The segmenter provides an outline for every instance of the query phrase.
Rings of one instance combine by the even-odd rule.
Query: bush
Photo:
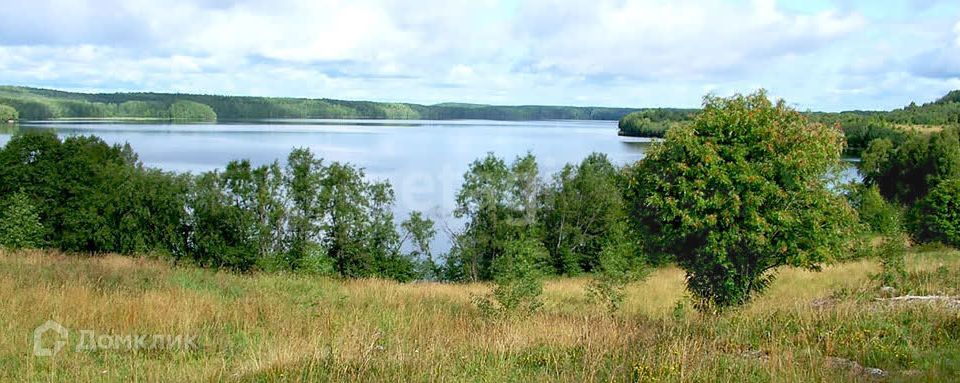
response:
[[[542,305],[540,298],[543,289],[542,274],[537,265],[547,258],[547,251],[540,242],[532,239],[520,239],[507,243],[504,254],[493,262],[495,287],[491,295],[478,298],[474,301],[483,313],[490,315],[528,315],[538,310]]]
[[[641,280],[647,275],[645,259],[637,254],[637,250],[633,242],[624,235],[626,229],[619,225],[613,228],[610,240],[604,245],[599,257],[599,266],[595,273],[594,278],[588,286],[587,291],[591,298],[605,306],[608,312],[613,313],[621,307],[626,295],[624,290],[627,284]]]
[[[11,106],[0,104],[0,123],[4,123],[8,121],[14,120],[14,121],[19,119],[19,115],[17,110]]]
[[[906,275],[905,263],[905,259],[908,237],[901,233],[892,233],[885,237],[883,242],[877,251],[877,256],[881,265],[881,273],[875,277],[881,282],[883,286],[899,287]]]
[[[7,198],[0,206],[0,247],[12,249],[29,248],[37,248],[43,245],[44,230],[37,211],[26,194],[18,192]]]
[[[690,126],[671,129],[663,142],[654,145],[643,160],[629,170],[626,195],[649,254],[664,253],[673,256],[686,273],[687,288],[697,299],[700,310],[719,309],[743,303],[769,285],[776,267],[788,265],[817,270],[820,265],[844,252],[855,225],[855,214],[845,199],[828,187],[827,175],[840,169],[844,138],[839,130],[809,122],[781,100],[774,106],[762,91],[748,96],[739,95],[726,99],[706,96],[703,111]]]
[[[867,225],[872,232],[886,234],[897,232],[901,230],[901,223],[900,212],[898,208],[884,199],[875,185],[871,187],[864,187],[860,189],[860,194],[857,206],[861,222]]]
[[[920,204],[916,222],[920,231],[919,235],[921,239],[928,241],[941,241],[952,246],[960,246],[960,179],[953,179],[942,183],[932,190]]]

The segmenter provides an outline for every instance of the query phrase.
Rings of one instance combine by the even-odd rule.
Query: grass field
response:
[[[960,379],[960,307],[931,303],[895,303],[875,300],[883,294],[869,276],[878,269],[873,261],[858,261],[828,267],[820,273],[786,269],[766,295],[739,310],[714,317],[697,314],[684,299],[682,272],[674,268],[656,269],[646,281],[631,286],[623,309],[612,316],[588,299],[583,289],[588,279],[559,279],[547,283],[542,311],[530,317],[496,320],[484,317],[471,302],[472,296],[486,293],[488,286],[426,283],[402,284],[378,280],[343,281],[284,275],[239,275],[171,265],[162,261],[115,256],[83,257],[46,252],[0,252],[0,381],[341,381],[717,381],[955,381]],[[910,255],[908,262],[910,276],[900,294],[960,295],[960,252],[936,251]],[[85,329],[101,334],[172,334],[197,337],[196,348],[76,350]],[[51,319],[70,329],[66,347],[53,357],[34,356],[33,329]],[[885,376],[875,378],[850,364],[854,362],[862,366],[883,369]]]

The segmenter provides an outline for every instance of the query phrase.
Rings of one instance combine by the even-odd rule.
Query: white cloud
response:
[[[516,4],[501,0],[353,0],[35,0],[11,2],[0,18],[0,82],[81,90],[138,90],[345,98],[431,103],[453,101],[511,104],[588,104],[634,106],[696,106],[706,88],[722,94],[763,86],[805,107],[820,109],[898,106],[954,85],[960,69],[960,25],[953,14],[942,9],[958,4],[928,0],[897,0],[937,12],[932,17],[859,13],[851,1],[815,7],[804,2],[802,12],[772,0],[532,0]]]
[[[526,3],[519,23],[521,30],[531,41],[535,69],[554,69],[564,72],[589,75],[604,74],[617,74],[653,78],[668,76],[690,77],[751,67],[778,56],[810,52],[864,26],[864,18],[857,14],[839,14],[830,10],[811,15],[785,13],[771,0],[759,0],[744,4],[722,1],[698,1],[684,0],[669,2],[650,0],[583,0],[574,2],[550,0]]]

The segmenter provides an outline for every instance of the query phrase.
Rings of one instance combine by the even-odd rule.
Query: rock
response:
[[[888,373],[882,369],[870,367],[864,367],[855,361],[843,358],[835,357],[826,357],[826,365],[831,368],[848,371],[849,374],[874,378],[882,378],[887,377]]]
[[[863,370],[863,374],[869,376],[877,378],[887,377],[887,373],[883,370],[878,368],[864,368]]]
[[[855,361],[843,358],[835,357],[826,357],[826,365],[830,368],[837,369],[846,370],[852,374],[859,375],[863,373],[864,369],[860,364]]]

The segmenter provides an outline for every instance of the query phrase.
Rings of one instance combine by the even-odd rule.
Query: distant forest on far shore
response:
[[[845,151],[849,155],[859,155],[873,139],[888,139],[895,143],[901,143],[908,137],[907,133],[913,131],[924,133],[938,132],[947,127],[960,124],[960,90],[955,90],[934,101],[919,105],[912,103],[902,108],[886,111],[804,112],[811,122],[821,123],[832,126],[838,126],[843,130],[847,143]],[[690,124],[700,109],[655,108],[641,110],[627,114],[619,122],[619,134],[623,136],[642,137],[664,137],[667,131],[673,127]]]
[[[325,99],[259,97],[160,93],[79,93],[26,87],[0,86],[0,104],[12,107],[17,111],[21,120],[42,120],[64,118],[130,118],[168,120],[206,121],[240,119],[299,118],[360,119],[418,119],[439,120],[462,119],[513,120],[549,120],[558,119],[581,120],[618,120],[629,113],[643,109],[636,108],[581,107],[565,106],[506,106],[454,103],[430,105]]]

